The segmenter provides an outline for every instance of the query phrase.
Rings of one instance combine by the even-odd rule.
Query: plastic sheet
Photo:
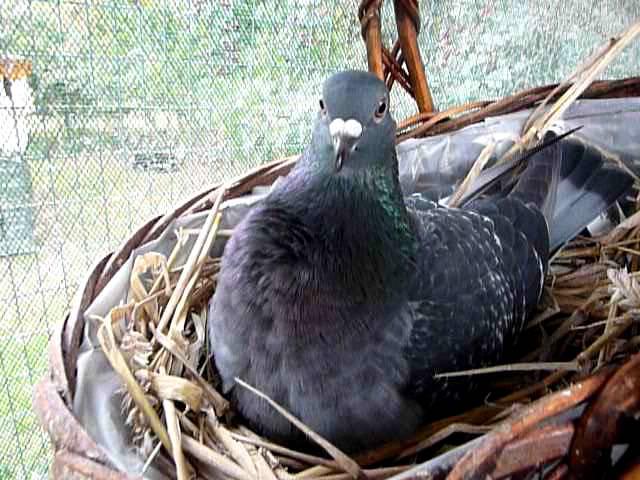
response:
[[[417,192],[435,201],[452,194],[456,186],[466,174],[485,146],[492,142],[496,143],[496,157],[502,155],[513,143],[513,139],[519,136],[531,110],[525,110],[512,114],[490,118],[450,134],[420,139],[409,139],[398,146],[400,177],[402,187],[406,195]],[[640,98],[622,98],[605,100],[584,100],[575,102],[555,126],[560,132],[580,126],[584,126],[575,135],[607,152],[608,156],[623,163],[635,173],[640,175]]]

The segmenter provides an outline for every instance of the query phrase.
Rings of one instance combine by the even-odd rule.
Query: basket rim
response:
[[[486,118],[515,112],[531,108],[546,98],[559,84],[550,84],[526,89],[496,100],[476,101],[453,107],[441,112],[432,112],[411,116],[398,123],[397,141],[401,142],[410,138],[418,138],[451,132],[482,121]],[[640,96],[640,76],[634,76],[621,79],[595,81],[580,95],[579,99],[597,99],[635,97]],[[552,101],[560,97],[571,86],[570,84],[558,89],[550,99]]]

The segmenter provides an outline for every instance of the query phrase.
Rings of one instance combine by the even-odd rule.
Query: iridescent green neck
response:
[[[393,287],[400,287],[411,278],[414,270],[417,241],[413,220],[405,206],[396,171],[389,168],[375,166],[359,172],[344,171],[337,174],[328,170],[316,170],[308,164],[292,170],[282,191],[282,199],[287,209],[319,243],[318,254],[313,261],[321,275],[329,275],[323,281],[341,283],[344,289],[368,289],[362,294],[368,296],[394,294]],[[334,269],[327,270],[327,265],[333,265]]]

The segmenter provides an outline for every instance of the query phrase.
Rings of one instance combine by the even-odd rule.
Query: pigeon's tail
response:
[[[572,238],[604,212],[630,188],[634,180],[630,175],[607,160],[602,152],[573,137],[552,144],[532,156],[510,195],[516,196],[527,203],[534,203],[543,213],[549,226],[550,239],[549,250],[554,251]],[[550,131],[545,138],[545,143],[556,135]]]

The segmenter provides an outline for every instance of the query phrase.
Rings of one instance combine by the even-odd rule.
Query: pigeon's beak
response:
[[[362,125],[356,119],[350,119],[346,121],[340,118],[333,119],[329,126],[329,130],[333,144],[335,156],[335,163],[336,171],[340,171],[344,161],[349,155],[355,146],[362,133]]]

